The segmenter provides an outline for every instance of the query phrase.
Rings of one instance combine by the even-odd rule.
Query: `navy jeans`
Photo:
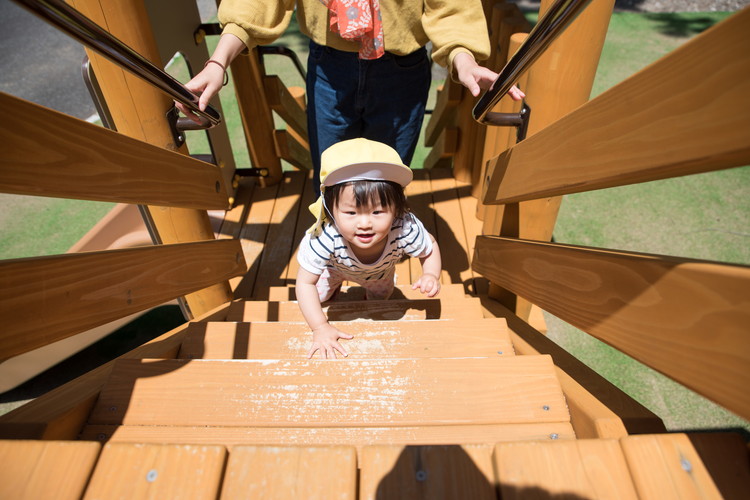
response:
[[[308,133],[313,166],[315,171],[313,186],[317,195],[319,191],[320,154],[332,145],[343,140],[363,137],[390,145],[397,151],[406,165],[411,162],[420,133],[431,80],[430,62],[424,47],[406,56],[397,56],[386,52],[381,58],[374,60],[361,60],[356,53],[342,51],[319,45],[311,41],[307,71],[308,117]]]

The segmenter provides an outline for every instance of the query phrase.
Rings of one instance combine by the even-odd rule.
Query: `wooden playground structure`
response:
[[[745,498],[750,487],[748,446],[738,434],[668,433],[658,417],[546,337],[540,307],[745,418],[750,418],[750,267],[550,242],[562,195],[750,164],[750,8],[739,12],[593,100],[589,96],[614,0],[592,0],[520,78],[528,109],[503,97],[491,111],[524,116],[525,138],[517,143],[516,128],[485,126],[471,116],[475,100],[449,79],[440,90],[425,133],[431,152],[406,191],[411,206],[439,242],[444,255],[443,290],[437,299],[424,299],[408,287],[418,262],[400,263],[396,296],[386,301],[364,301],[359,288],[350,287],[326,307],[329,318],[356,337],[347,344],[351,356],[334,361],[304,358],[310,334],[294,300],[295,248],[312,219],[304,89],[286,87],[276,75],[267,75],[258,48],[235,60],[231,70],[252,167],[239,176],[222,123],[211,129],[212,158],[193,158],[165,116],[174,99],[94,50],[87,50],[112,131],[0,93],[0,107],[18,120],[0,123],[0,192],[105,201],[142,206],[154,245],[0,261],[0,360],[7,360],[178,298],[189,319],[185,324],[0,417],[0,497],[5,498],[589,498]],[[173,21],[169,36],[159,33],[151,0],[69,0],[71,6],[159,68],[176,47],[191,45],[190,66],[200,68],[208,55],[204,39],[211,29],[187,15]],[[514,3],[484,0],[494,53],[487,65],[499,69],[523,46],[531,27]],[[566,0],[541,2],[541,17]],[[184,20],[189,37],[175,42]],[[223,214],[215,231],[208,214]]]

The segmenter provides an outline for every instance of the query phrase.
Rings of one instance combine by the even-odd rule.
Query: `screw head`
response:
[[[158,475],[158,474],[157,470],[153,469],[147,473],[146,480],[149,482],[154,482],[156,479]]]
[[[418,470],[415,476],[417,481],[422,482],[426,481],[428,476],[427,471],[423,470]]]

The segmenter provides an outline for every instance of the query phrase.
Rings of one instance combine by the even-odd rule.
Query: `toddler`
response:
[[[385,144],[365,139],[352,139],[335,144],[322,153],[321,160],[321,195],[310,208],[317,220],[301,241],[298,252],[299,270],[296,282],[296,294],[301,311],[313,333],[313,343],[308,353],[308,359],[320,350],[321,358],[335,359],[337,351],[344,356],[348,355],[338,340],[354,338],[329,324],[320,304],[336,296],[344,280],[355,282],[364,288],[367,299],[386,299],[393,293],[395,266],[404,255],[420,258],[424,274],[411,286],[430,297],[436,296],[440,289],[441,259],[437,243],[420,222],[408,209],[403,189],[412,179],[412,171],[403,164],[397,152]]]

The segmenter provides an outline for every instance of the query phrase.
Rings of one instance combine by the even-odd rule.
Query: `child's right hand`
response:
[[[336,359],[336,350],[345,357],[349,355],[337,340],[341,338],[346,339],[353,339],[352,335],[342,332],[328,323],[313,329],[313,343],[307,355],[308,359],[312,358],[316,351],[320,351],[320,357],[323,359]]]

